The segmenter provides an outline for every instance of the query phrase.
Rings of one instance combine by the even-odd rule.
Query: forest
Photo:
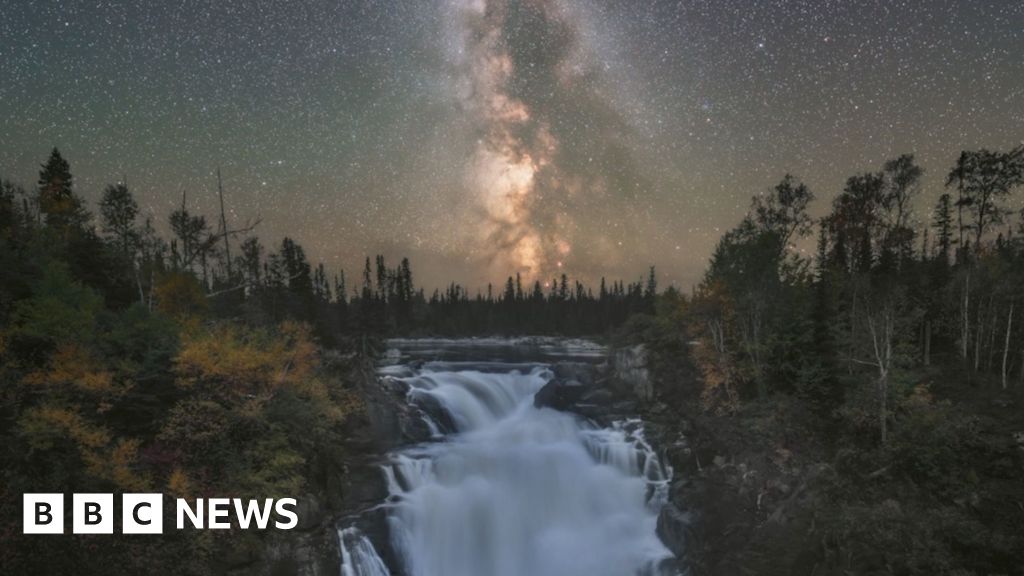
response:
[[[790,175],[768,192],[754,196],[746,216],[720,239],[701,283],[691,296],[662,294],[654,317],[635,316],[624,333],[652,344],[662,396],[674,410],[669,422],[683,416],[696,453],[697,488],[690,488],[690,500],[710,503],[692,549],[698,573],[747,574],[1020,574],[1024,542],[1019,526],[1024,515],[1024,485],[1020,481],[1024,452],[1024,415],[1020,408],[1024,377],[1024,217],[1019,196],[1024,179],[1024,146],[1007,151],[963,151],[945,176],[945,191],[935,199],[921,198],[922,169],[911,155],[902,155],[871,171],[849,177],[823,219],[809,217],[813,192]],[[816,237],[814,256],[803,256],[796,245]]]
[[[355,277],[311,262],[290,237],[268,246],[258,238],[258,220],[231,230],[222,211],[215,219],[192,212],[185,198],[164,224],[145,217],[125,183],[110,184],[94,208],[75,190],[71,166],[56,148],[42,164],[36,186],[0,183],[0,411],[3,515],[20,518],[20,493],[159,491],[173,495],[330,493],[345,473],[346,439],[363,421],[361,392],[353,382],[389,336],[527,334],[571,335],[649,346],[658,399],[670,408],[661,420],[692,422],[698,456],[731,454],[717,466],[722,484],[740,483],[735,494],[704,494],[722,505],[719,522],[735,521],[728,536],[698,537],[693,557],[697,573],[812,573],[811,567],[831,567],[815,573],[956,574],[1021,573],[1023,489],[1024,419],[1019,404],[1024,383],[1024,217],[1019,196],[1024,180],[1024,146],[1006,151],[964,151],[951,165],[941,197],[922,198],[922,168],[907,154],[847,180],[824,219],[810,216],[815,194],[792,175],[752,199],[749,211],[718,243],[701,282],[689,293],[658,287],[655,269],[632,281],[602,279],[596,288],[570,278],[526,279],[517,274],[479,291],[454,283],[433,292],[417,286],[408,258],[390,266],[383,256],[368,257]],[[25,574],[43,557],[51,568],[77,572],[97,550],[109,559],[107,575],[169,565],[183,573],[218,573],[225,540],[259,536],[185,531],[160,540],[76,539],[71,550],[52,540],[25,538],[9,523],[0,542],[0,564]],[[746,491],[739,462],[763,476],[756,490]],[[817,249],[810,257],[797,248],[815,238]]]
[[[299,244],[286,237],[271,251],[254,234],[258,221],[230,230],[221,212],[218,225],[189,210],[186,197],[165,223],[172,236],[165,240],[152,218],[142,218],[137,201],[124,183],[107,185],[94,209],[76,192],[70,165],[56,148],[41,166],[37,185],[28,189],[4,179],[0,185],[0,431],[3,441],[3,514],[20,518],[20,493],[158,491],[173,495],[252,494],[279,497],[304,493],[337,494],[346,464],[345,442],[362,423],[362,400],[355,384],[382,348],[382,336],[432,334],[457,335],[530,333],[601,334],[633,314],[653,311],[657,289],[653,267],[645,283],[601,282],[598,293],[564,276],[526,286],[517,274],[500,289],[474,293],[455,283],[428,296],[414,284],[409,260],[390,268],[382,256],[367,257],[357,285],[349,290],[344,271],[328,274],[321,263],[313,267]],[[10,524],[0,541],[0,565],[29,574],[44,557],[49,570],[81,571],[84,559],[102,546],[111,563],[132,574],[155,564],[201,574],[218,568],[219,544],[250,540],[258,548],[256,536],[186,532],[155,542],[75,539],[72,550],[54,540],[25,538]]]

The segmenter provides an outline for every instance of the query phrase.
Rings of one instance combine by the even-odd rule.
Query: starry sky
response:
[[[0,1],[0,175],[30,185],[50,148],[57,145],[71,164],[79,194],[95,202],[106,184],[126,178],[145,211],[163,222],[186,190],[191,208],[215,216],[217,166],[221,166],[232,224],[262,216],[258,233],[268,245],[289,234],[331,269],[358,270],[365,254],[411,257],[418,281],[429,288],[455,280],[476,288],[519,271],[529,280],[565,273],[591,282],[602,275],[632,280],[656,264],[663,282],[688,287],[699,279],[716,240],[745,214],[751,196],[768,189],[788,171],[805,181],[817,195],[815,214],[823,214],[849,174],[878,169],[886,159],[911,151],[926,170],[919,214],[924,219],[961,148],[1008,148],[1024,140],[1024,3],[1017,0],[673,0],[196,0]]]

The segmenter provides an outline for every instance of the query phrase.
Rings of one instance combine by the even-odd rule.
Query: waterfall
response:
[[[430,420],[443,415],[455,429],[440,441],[409,447],[391,455],[383,470],[389,495],[386,504],[391,547],[408,576],[620,576],[657,574],[671,554],[655,535],[657,513],[664,502],[671,471],[664,468],[645,440],[640,420],[621,421],[606,429],[597,428],[577,416],[533,405],[533,396],[553,375],[547,368],[525,364],[499,372],[429,362],[410,375],[391,372],[407,384],[410,404],[440,407],[444,414],[424,414]],[[351,534],[343,548],[343,576],[378,576],[384,567],[369,541]],[[431,422],[431,430],[445,430],[446,422]]]
[[[390,576],[389,572],[370,541],[356,527],[350,527],[339,531],[338,535],[342,561],[341,576]]]

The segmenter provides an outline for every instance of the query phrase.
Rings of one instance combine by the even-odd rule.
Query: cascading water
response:
[[[370,541],[356,528],[351,527],[340,530],[338,534],[342,558],[341,576],[390,576],[389,572]]]
[[[455,428],[443,441],[415,446],[393,454],[384,469],[389,495],[387,502],[391,546],[407,575],[416,576],[619,576],[658,574],[671,554],[656,536],[656,516],[665,499],[669,475],[644,439],[640,420],[621,421],[606,429],[597,428],[575,415],[533,406],[533,396],[553,375],[544,366],[502,366],[502,373],[428,362],[412,375],[397,378],[407,383],[409,403],[440,407],[447,422],[430,422],[433,431]],[[350,527],[342,539],[344,576],[379,576],[384,565],[367,539]]]

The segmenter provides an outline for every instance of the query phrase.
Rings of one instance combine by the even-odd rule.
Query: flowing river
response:
[[[389,546],[398,564],[392,572],[412,576],[624,576],[669,574],[667,561],[672,555],[656,536],[656,517],[664,501],[671,470],[665,470],[644,438],[640,420],[620,420],[602,428],[572,413],[534,407],[534,395],[554,376],[549,363],[557,354],[545,354],[544,361],[481,360],[488,344],[476,342],[471,349],[464,343],[447,348],[444,360],[398,363],[380,368],[378,376],[403,383],[409,404],[432,408],[420,411],[435,439],[394,452],[382,468],[389,494],[385,506],[390,540],[377,546]],[[353,525],[339,529],[343,576],[392,576],[373,543]],[[600,349],[584,343],[574,353],[599,357]]]

